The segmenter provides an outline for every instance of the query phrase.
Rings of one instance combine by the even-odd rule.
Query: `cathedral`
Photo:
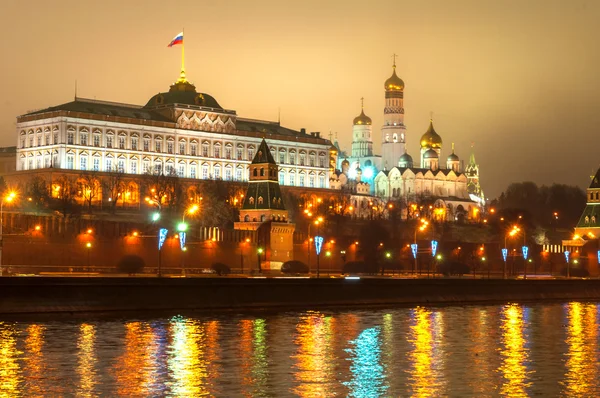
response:
[[[343,151],[336,138],[333,149],[337,156],[335,171],[330,175],[329,188],[347,190],[356,195],[373,195],[385,201],[402,201],[405,205],[404,217],[418,216],[419,212],[409,210],[419,208],[421,203],[428,202],[436,218],[450,221],[459,220],[476,220],[485,201],[479,182],[479,168],[472,152],[467,166],[463,169],[460,158],[455,152],[454,144],[444,164],[442,156],[443,139],[437,132],[431,119],[428,128],[419,140],[420,148],[417,164],[406,150],[407,136],[404,120],[404,82],[396,73],[396,66],[394,62],[392,74],[384,83],[385,96],[384,123],[381,129],[381,155],[376,155],[373,150],[372,131],[372,119],[365,114],[363,101],[360,115],[354,118],[351,150],[349,154]]]

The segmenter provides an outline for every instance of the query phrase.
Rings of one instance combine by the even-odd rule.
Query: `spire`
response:
[[[397,54],[394,53],[392,56],[393,58],[393,68],[395,71],[396,67],[396,60]]]
[[[361,97],[361,110],[364,110],[364,97]]]
[[[451,146],[452,148],[452,154],[456,153],[455,152],[455,145],[453,141]]]
[[[471,152],[470,157],[469,164],[474,165],[476,164],[474,153],[474,142],[472,142],[471,145]]]

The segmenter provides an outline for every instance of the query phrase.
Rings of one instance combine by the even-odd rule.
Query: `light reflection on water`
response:
[[[149,319],[71,320],[0,322],[0,397],[39,396],[170,396],[185,397],[208,396],[290,396],[313,397],[347,396],[356,397],[401,396],[556,396],[585,397],[600,396],[599,337],[600,315],[598,303],[571,302],[566,304],[504,305],[453,307],[422,307],[379,310],[317,311],[254,315],[189,316]]]

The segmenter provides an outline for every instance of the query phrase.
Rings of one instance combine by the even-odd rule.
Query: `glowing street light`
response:
[[[161,217],[159,212],[154,212],[151,217],[152,221],[156,222],[156,221],[160,220],[160,216]]]
[[[5,202],[10,203],[16,198],[16,194],[14,191],[10,191],[0,202],[0,274],[1,276],[3,272],[2,269],[2,259],[3,237],[3,228],[2,230],[3,222],[3,206]]]

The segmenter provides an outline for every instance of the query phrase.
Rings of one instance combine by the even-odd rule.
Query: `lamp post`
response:
[[[241,273],[243,276],[244,272],[244,254],[243,249],[244,247],[242,242],[242,245],[240,249],[240,257]],[[245,242],[249,247],[250,239],[251,238],[246,238],[245,241]]]
[[[418,249],[417,240],[417,231],[424,231],[429,223],[423,218],[418,221],[421,223],[420,227],[418,222],[416,226],[415,225],[414,238],[414,242],[412,246],[411,247],[413,250],[414,261],[414,265],[413,274],[417,271],[418,266],[417,259],[417,247]]]
[[[505,242],[504,249],[502,249],[502,252],[504,260],[503,279],[506,279],[507,275],[507,257],[508,253],[507,242],[507,237],[512,237],[516,235],[520,230],[520,228],[515,225],[514,225],[511,230],[506,233],[505,236]]]
[[[5,202],[11,203],[16,196],[16,192],[10,192],[8,195],[3,198],[0,202],[0,277],[3,273],[2,262],[3,238],[3,206]]]
[[[317,278],[319,278],[320,274],[320,255],[324,238],[321,236],[315,236],[315,246],[317,261]]]
[[[92,244],[91,242],[87,242],[86,244],[87,252],[87,270],[89,273],[90,269],[90,254],[92,246]]]
[[[261,256],[264,251],[262,247],[260,247],[257,249],[258,267],[258,272],[261,273],[262,273],[261,262]]]

